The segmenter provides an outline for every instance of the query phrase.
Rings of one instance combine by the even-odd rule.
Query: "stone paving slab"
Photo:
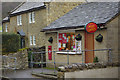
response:
[[[20,70],[13,71],[4,75],[5,77],[14,78],[41,78],[43,77],[38,77],[31,75],[32,72],[41,73],[42,71],[42,69],[40,68],[34,68],[34,69]],[[48,70],[44,69],[44,72],[49,73],[53,73],[55,71],[51,70]]]
[[[49,75],[51,74],[47,75],[49,74],[43,74],[33,73],[31,74],[39,77],[41,77],[51,79],[57,79],[57,76]]]

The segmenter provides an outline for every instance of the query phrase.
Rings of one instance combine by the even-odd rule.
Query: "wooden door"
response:
[[[85,33],[85,49],[88,50],[94,50],[94,34],[90,34],[86,32]],[[85,63],[92,63],[94,58],[94,51],[86,51],[85,54]]]

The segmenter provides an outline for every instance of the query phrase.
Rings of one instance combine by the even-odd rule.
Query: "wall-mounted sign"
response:
[[[93,33],[97,31],[97,24],[93,22],[89,22],[91,23],[88,23],[85,27],[86,32],[91,33]]]

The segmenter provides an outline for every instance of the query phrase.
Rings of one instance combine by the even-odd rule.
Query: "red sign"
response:
[[[89,33],[93,33],[97,31],[97,24],[93,22],[88,23],[85,27],[85,30]]]
[[[52,60],[52,46],[48,46],[48,59],[51,60]]]

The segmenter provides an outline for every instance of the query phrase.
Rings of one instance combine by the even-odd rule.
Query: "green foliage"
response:
[[[20,49],[20,36],[18,34],[12,33],[2,33],[2,52],[4,53],[15,52],[19,51],[17,50]]]
[[[53,42],[53,38],[51,36],[48,41],[51,43]]]
[[[77,34],[75,38],[78,42],[79,41],[83,38],[82,37],[79,33],[78,36]]]
[[[100,34],[95,37],[96,41],[101,42],[102,42],[103,38],[104,37]]]
[[[31,57],[32,51],[28,51],[28,61],[31,61]]]
[[[18,51],[24,51],[22,50],[30,49],[26,47],[26,48],[19,49]]]
[[[31,61],[31,57],[32,55],[32,60],[34,60],[34,54],[32,54],[32,51],[28,51],[28,61]]]
[[[93,60],[94,63],[99,62],[98,59],[98,57],[94,57],[94,62]]]

